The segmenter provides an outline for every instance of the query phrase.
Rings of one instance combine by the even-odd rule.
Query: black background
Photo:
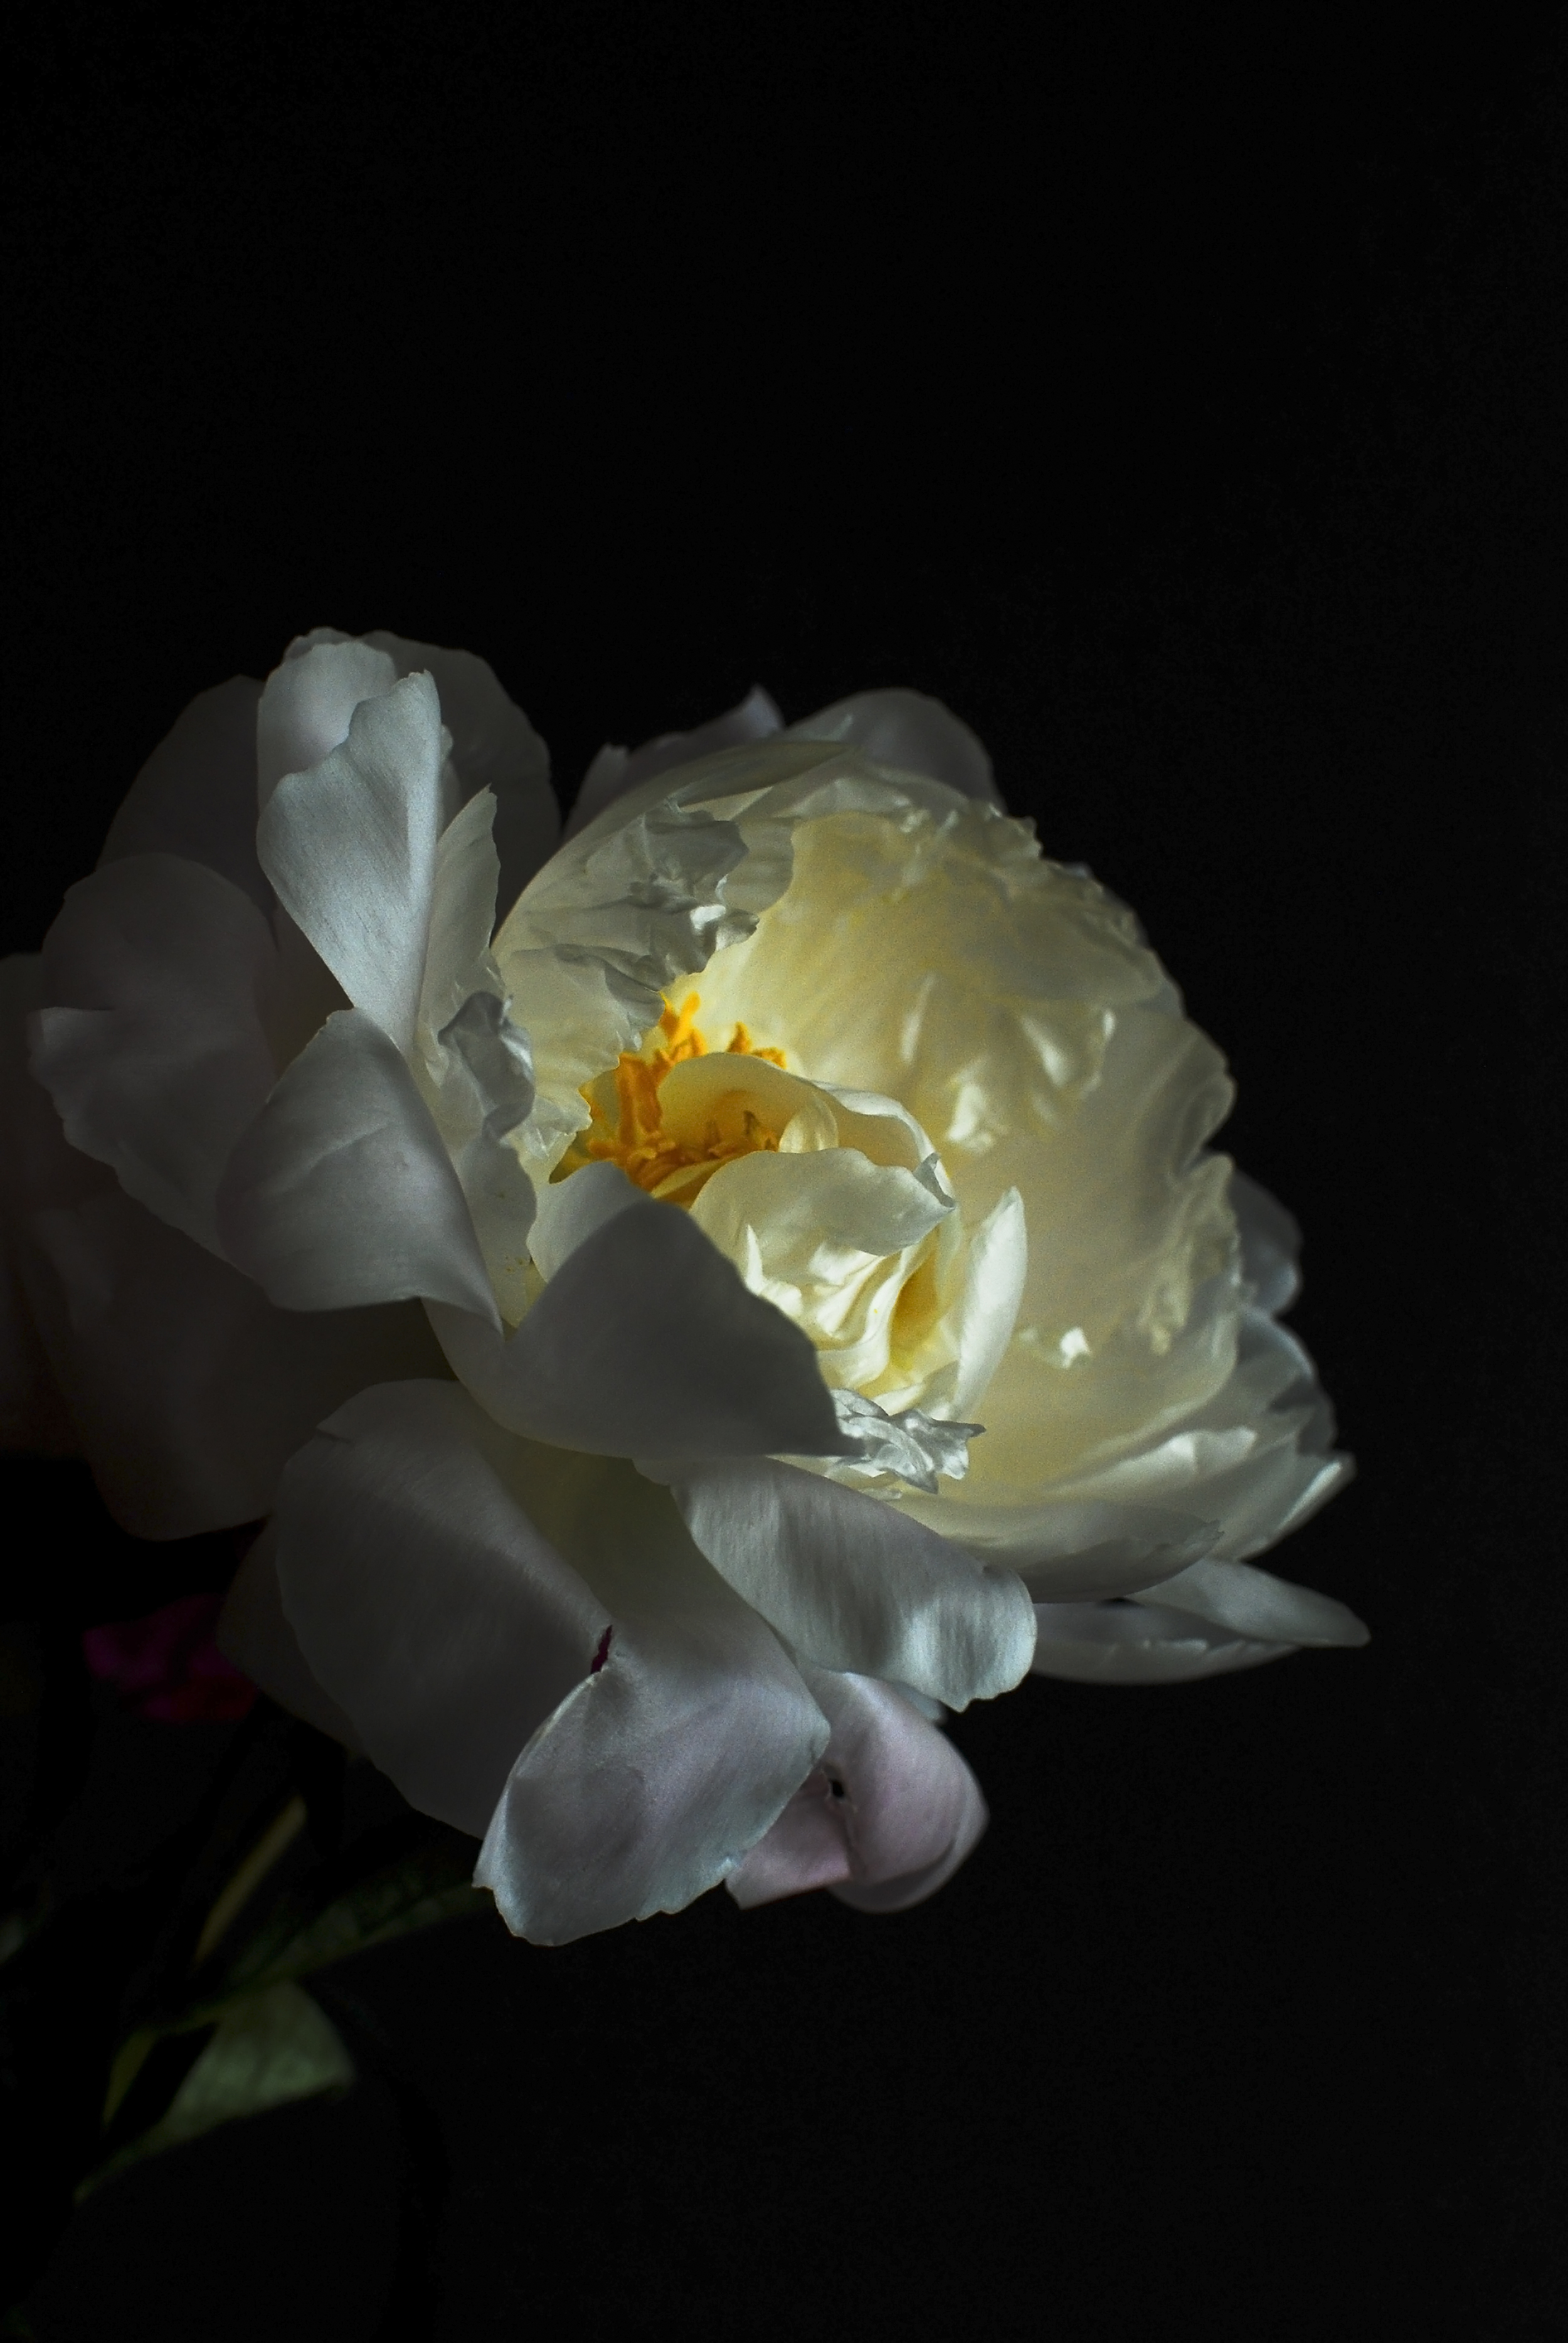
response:
[[[987,739],[1010,802],[1131,902],[1241,1083],[1227,1143],[1305,1222],[1307,1289],[1293,1319],[1317,1357],[1362,1475],[1278,1560],[1366,1616],[1373,1644],[1190,1688],[1124,1693],[1035,1682],[954,1725],[993,1807],[989,1838],[936,1902],[900,1919],[865,1919],[820,1896],[742,1916],[727,1901],[548,1953],[474,1923],[366,1958],[346,1986],[433,2113],[439,2336],[675,2331],[1279,2338],[1547,2335],[1561,2311],[1563,1799],[1557,1316],[1561,1290],[1564,75],[1560,12],[726,7],[228,5],[205,15],[55,5],[25,29],[13,62],[3,948],[33,949],[147,749],[195,690],[237,669],[263,675],[299,628],[380,626],[483,652],[550,743],[567,796],[596,747],[702,719],[760,680],[794,716],[858,687],[903,681],[945,699]],[[93,2200],[65,2236],[34,2304],[42,2336],[371,2337],[387,2314],[407,2155],[380,2084],[193,2146]],[[11,1467],[15,1608],[75,1622],[197,1584],[212,1557],[135,1552],[98,1520],[68,1468]]]

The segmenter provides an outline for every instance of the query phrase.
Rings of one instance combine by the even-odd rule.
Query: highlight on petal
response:
[[[446,1302],[498,1325],[490,1284],[457,1173],[404,1061],[380,1027],[359,1011],[335,1013],[288,1070],[232,1156],[219,1195],[218,1221],[229,1256],[284,1308],[305,1311],[341,1309],[413,1297]]]
[[[1257,1665],[1287,1655],[1295,1645],[1245,1637],[1201,1621],[1191,1613],[1141,1603],[1117,1602],[1084,1604],[1053,1603],[1037,1604],[1039,1634],[1032,1673],[1093,1684],[1136,1684],[1184,1682]]]
[[[279,900],[356,1006],[373,1018],[405,1053],[412,1047],[423,980],[442,817],[443,738],[439,699],[431,678],[416,675],[395,684],[380,697],[362,699],[350,717],[347,738],[313,767],[284,775],[263,808],[256,834],[259,860]]]
[[[263,687],[256,718],[256,813],[266,809],[279,782],[286,776],[311,771],[347,739],[355,711],[361,702],[384,696],[397,679],[397,667],[386,651],[326,628],[295,639]]]
[[[573,1202],[548,1195],[542,1213],[544,1257],[558,1263],[521,1325],[508,1340],[460,1310],[431,1307],[430,1317],[455,1373],[498,1423],[532,1438],[597,1454],[737,1455],[774,1452],[837,1454],[846,1450],[811,1345],[772,1305],[758,1300],[685,1213],[648,1200],[607,1165],[578,1173],[564,1184],[595,1207],[569,1232],[575,1249],[560,1255]]]
[[[1024,1584],[1011,1571],[987,1567],[906,1516],[905,1510],[773,1459],[685,1463],[638,1458],[639,1470],[670,1487],[695,1543],[727,1580],[803,1658],[828,1669],[891,1679],[959,1709],[1011,1688],[1028,1672],[1034,1642],[1033,1611]]]
[[[976,1845],[989,1817],[977,1781],[948,1739],[894,1687],[868,1677],[804,1666],[802,1674],[831,1728],[829,1745],[813,1774],[725,1884],[743,1909],[824,1885],[860,1910],[884,1912],[906,1909],[942,1886]]]
[[[518,1755],[573,1685],[588,1679],[607,1622],[604,1607],[518,1504],[506,1483],[506,1439],[459,1389],[445,1383],[408,1382],[369,1388],[328,1419],[285,1470],[276,1512],[276,1569],[284,1611],[310,1672],[348,1717],[364,1749],[418,1808],[482,1838]]]
[[[786,737],[829,741],[855,748],[881,766],[931,778],[970,798],[1003,809],[1003,800],[994,780],[990,757],[975,733],[940,701],[902,687],[852,694],[786,728]]]
[[[32,1023],[33,1072],[52,1096],[71,1145],[111,1167],[127,1194],[212,1252],[223,1252],[216,1215],[216,1192],[233,1146],[262,1105],[276,1075],[261,1021],[261,1003],[275,967],[272,939],[258,907],[231,881],[202,864],[162,852],[114,860],[72,889],[45,942],[42,962],[45,1001]]]
[[[666,1492],[648,1485],[630,1466],[518,1443],[515,1486],[534,1521],[607,1607],[614,1624],[602,1665],[568,1694],[520,1755],[488,1828],[475,1880],[491,1887],[510,1928],[538,1943],[562,1943],[631,1918],[679,1909],[727,1876],[769,1827],[819,1759],[829,1737],[827,1720],[774,1635],[696,1552]]]
[[[196,696],[144,764],[109,825],[98,867],[142,853],[168,853],[203,865],[231,881],[268,915],[274,903],[256,853],[257,707],[263,687],[249,677],[239,676]]]

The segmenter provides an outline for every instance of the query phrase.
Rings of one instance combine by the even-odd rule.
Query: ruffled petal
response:
[[[1178,1574],[1140,1591],[1139,1600],[1191,1615],[1244,1637],[1297,1646],[1359,1648],[1369,1641],[1369,1631],[1348,1607],[1331,1597],[1282,1580],[1246,1564],[1211,1557],[1198,1561]]]
[[[771,698],[761,687],[755,687],[739,705],[689,731],[660,735],[633,751],[608,744],[599,750],[586,772],[562,839],[569,840],[614,801],[659,774],[734,745],[775,735],[781,729],[782,716]]]
[[[695,1543],[725,1578],[803,1658],[829,1669],[895,1680],[959,1709],[1011,1688],[1028,1672],[1035,1637],[1031,1604],[1021,1581],[1010,1571],[988,1568],[914,1522],[901,1507],[859,1493],[810,1473],[770,1459],[693,1465],[638,1460],[643,1473],[670,1486]]]
[[[431,678],[416,674],[354,708],[346,739],[312,768],[285,774],[264,806],[256,831],[259,860],[282,903],[357,1009],[371,1016],[406,1053],[413,1044],[424,971],[442,815],[443,742],[439,698]],[[310,653],[310,660],[355,647],[331,646]]]
[[[826,1719],[769,1629],[695,1551],[667,1493],[650,1487],[629,1467],[519,1445],[518,1490],[534,1519],[607,1606],[614,1624],[601,1667],[569,1694],[519,1757],[487,1832],[475,1879],[491,1887],[510,1928],[538,1943],[559,1943],[658,1912],[678,1910],[725,1876],[767,1831],[819,1758],[829,1736]]]
[[[571,1449],[608,1455],[722,1456],[775,1452],[833,1454],[848,1453],[809,1342],[770,1304],[758,1299],[683,1212],[648,1200],[609,1165],[578,1172],[562,1187],[621,1207],[606,1219],[584,1214],[585,1232],[558,1266],[525,1320],[509,1340],[459,1310],[431,1308],[431,1320],[455,1372],[489,1413],[508,1429]]]
[[[1003,800],[994,780],[990,757],[976,734],[939,700],[902,687],[857,693],[786,728],[786,738],[819,739],[852,747],[884,767],[929,777],[970,798],[1003,809]]]
[[[1102,1604],[1043,1604],[1037,1606],[1039,1634],[1032,1673],[1072,1681],[1135,1685],[1190,1681],[1260,1664],[1289,1654],[1292,1644],[1251,1639],[1203,1624],[1189,1613],[1136,1603],[1113,1602]]]
[[[146,853],[170,854],[203,864],[242,890],[264,913],[270,914],[274,898],[256,855],[257,709],[263,687],[250,677],[239,677],[196,695],[147,759],[111,821],[98,863],[102,865]]]
[[[33,1024],[32,1066],[56,1105],[71,1145],[113,1169],[123,1188],[157,1217],[221,1254],[215,1208],[216,1192],[231,1150],[266,1097],[276,1074],[261,1021],[261,1002],[275,967],[272,940],[262,913],[237,886],[204,865],[160,852],[111,862],[71,890],[44,944],[43,979],[45,1001]]]
[[[228,1255],[284,1308],[303,1311],[342,1309],[418,1296],[451,1303],[499,1326],[491,1290],[457,1176],[405,1061],[380,1027],[360,1011],[335,1013],[289,1069],[234,1152],[220,1191],[217,1216]]]
[[[276,1514],[276,1566],[284,1610],[310,1672],[350,1720],[364,1749],[416,1806],[481,1838],[519,1751],[575,1684],[588,1679],[608,1622],[603,1605],[521,1509],[506,1483],[506,1438],[456,1386],[412,1381],[364,1391],[332,1416],[291,1461],[283,1477]]]
[[[975,1845],[989,1818],[979,1784],[950,1742],[893,1687],[870,1678],[807,1667],[802,1674],[832,1730],[828,1748],[813,1775],[725,1884],[744,1908],[825,1885],[859,1908],[872,1911],[903,1910],[944,1885]]]
[[[32,1312],[94,1476],[111,1514],[134,1535],[157,1539],[183,1537],[254,1521],[271,1510],[282,1465],[324,1415],[367,1383],[440,1371],[441,1360],[417,1304],[302,1316],[272,1306],[255,1282],[151,1216],[112,1185],[77,1202],[33,1212],[23,1224],[19,1263]]]

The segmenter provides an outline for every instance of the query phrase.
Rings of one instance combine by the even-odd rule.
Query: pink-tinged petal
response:
[[[585,776],[562,837],[570,840],[608,805],[655,776],[729,747],[774,735],[780,729],[783,717],[764,689],[755,686],[740,704],[689,731],[658,735],[634,751],[608,745],[598,751]]]
[[[179,1599],[147,1615],[89,1628],[82,1635],[83,1656],[89,1674],[115,1688],[122,1705],[150,1720],[170,1723],[233,1721],[249,1713],[257,1687],[216,1646],[213,1636],[223,1596],[203,1592]]]
[[[352,1722],[321,1685],[309,1668],[286,1615],[276,1573],[276,1523],[274,1518],[252,1542],[223,1602],[215,1634],[217,1646],[234,1665],[279,1705],[357,1754],[365,1754]]]
[[[111,822],[99,860],[100,867],[129,857],[152,852],[174,855],[204,865],[236,885],[267,915],[274,900],[256,857],[256,716],[262,686],[249,677],[236,677],[196,697],[144,765]]]
[[[1295,1645],[1251,1639],[1203,1622],[1191,1614],[1141,1603],[1114,1601],[1103,1603],[1049,1603],[1037,1605],[1038,1638],[1033,1674],[1100,1684],[1136,1684],[1186,1682],[1256,1665],[1287,1655]]]
[[[351,715],[347,738],[312,769],[285,774],[265,804],[256,830],[259,858],[280,901],[357,1007],[373,1018],[405,1053],[412,1045],[424,970],[442,813],[442,734],[440,704],[434,681],[427,675],[407,677],[379,698],[363,699]]]
[[[608,1608],[614,1630],[601,1664],[568,1695],[519,1756],[487,1835],[475,1880],[492,1888],[509,1927],[538,1943],[561,1943],[658,1912],[678,1910],[725,1877],[770,1826],[823,1754],[829,1728],[811,1694],[769,1631],[695,1552],[666,1493],[648,1485],[630,1466],[518,1443],[516,1488],[534,1518]]]
[[[410,640],[377,629],[365,639],[389,653],[399,678],[421,670],[432,675],[439,695],[442,720],[452,739],[451,759],[463,799],[487,787],[496,796],[494,839],[500,863],[500,904],[506,910],[554,850],[560,829],[559,810],[550,784],[548,750],[521,709],[511,701],[487,661],[474,654]]]
[[[286,1614],[311,1674],[347,1715],[364,1749],[419,1809],[482,1837],[519,1752],[575,1684],[587,1681],[607,1621],[605,1608],[518,1505],[505,1479],[509,1442],[456,1386],[412,1381],[364,1391],[329,1419],[287,1465],[276,1506],[276,1570]]]
[[[807,1668],[805,1680],[832,1728],[828,1749],[814,1774],[726,1884],[738,1903],[748,1907],[819,1886],[830,1886],[844,1900],[866,1911],[905,1909],[943,1885],[976,1845],[989,1817],[973,1773],[942,1734],[890,1685],[859,1675]]]
[[[910,1518],[896,1504],[853,1491],[805,1470],[769,1459],[685,1463],[638,1461],[641,1471],[670,1485],[695,1543],[727,1580],[802,1657],[826,1669],[891,1679],[957,1708],[1012,1688],[1029,1671],[1034,1644],[1034,1612],[1023,1584],[1011,1571],[988,1567]]]
[[[299,1311],[337,1310],[419,1296],[447,1302],[498,1326],[498,1316],[458,1177],[401,1055],[377,1024],[359,1010],[333,1014],[276,1085],[261,1113],[234,1151],[219,1195],[218,1220],[228,1255],[283,1308]]]
[[[560,1263],[518,1331],[507,1340],[472,1317],[437,1307],[430,1315],[454,1371],[498,1423],[531,1438],[596,1454],[709,1455],[848,1453],[809,1342],[774,1307],[749,1292],[739,1274],[680,1210],[635,1195],[629,1202],[617,1193],[624,1208],[594,1226]],[[587,1170],[564,1185],[590,1180]]]
[[[857,693],[786,728],[786,738],[829,741],[857,749],[879,764],[938,780],[968,797],[1002,809],[1003,801],[994,781],[989,755],[975,733],[940,701],[902,687]]]
[[[276,1075],[259,1011],[276,963],[271,934],[257,906],[233,883],[203,865],[159,852],[111,862],[69,891],[42,951],[45,1005],[32,1026],[32,1070],[55,1101],[72,1147],[110,1166],[127,1194],[211,1251],[221,1252],[213,1202],[230,1150],[263,1102]]]
[[[32,1313],[95,1481],[112,1514],[132,1534],[158,1539],[183,1537],[256,1519],[271,1510],[282,1465],[321,1418],[369,1381],[439,1371],[439,1358],[417,1305],[302,1316],[275,1308],[250,1280],[158,1222],[113,1187],[76,1203],[33,1213],[23,1226],[19,1262]]]

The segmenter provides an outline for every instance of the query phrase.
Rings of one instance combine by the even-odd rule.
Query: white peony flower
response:
[[[28,1010],[33,1084],[11,1067],[7,1426],[13,1443],[80,1447],[126,1527],[164,1537],[268,1517],[228,1600],[226,1647],[277,1698],[368,1753],[417,1805],[483,1838],[477,1873],[516,1932],[548,1943],[684,1905],[722,1878],[743,1905],[823,1884],[872,1909],[913,1903],[951,1874],[984,1827],[984,1803],[939,1720],[1036,1672],[1115,1683],[1173,1681],[1365,1635],[1343,1607],[1252,1566],[1346,1477],[1310,1362],[1275,1318],[1295,1290],[1293,1224],[1206,1144],[1230,1106],[1230,1083],[1126,910],[1004,813],[980,742],[940,705],[906,691],[863,694],[788,728],[762,692],[700,732],[599,755],[558,848],[544,748],[480,660],[377,634],[355,641],[323,628],[295,642],[263,689],[240,679],[196,700],[136,780],[93,877],[72,890],[38,960],[6,963],[12,1006]]]

